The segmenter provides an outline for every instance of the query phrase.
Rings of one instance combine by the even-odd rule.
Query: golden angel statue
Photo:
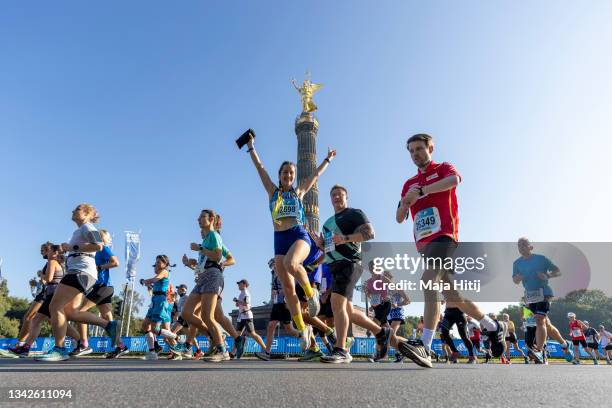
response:
[[[311,113],[316,111],[317,107],[312,99],[314,93],[324,85],[320,84],[312,83],[309,78],[309,75],[307,75],[307,79],[304,80],[302,86],[298,87],[295,78],[291,81],[293,85],[300,94],[301,95],[302,109],[302,113]]]

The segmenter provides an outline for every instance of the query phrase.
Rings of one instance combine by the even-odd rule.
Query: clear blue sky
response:
[[[314,98],[319,107],[319,161],[323,159],[327,145],[337,148],[338,156],[319,183],[322,219],[333,213],[326,193],[335,182],[350,188],[350,205],[364,209],[373,223],[380,241],[411,241],[410,225],[396,225],[394,215],[402,184],[415,170],[404,147],[407,136],[424,130],[436,138],[435,160],[454,162],[465,180],[458,189],[462,241],[512,241],[524,234],[536,241],[610,241],[609,203],[611,198],[608,165],[612,124],[612,52],[612,3],[604,1],[476,2],[359,1],[299,2],[256,1],[182,2],[139,1],[5,3],[0,18],[0,195],[0,256],[4,258],[3,272],[14,295],[29,296],[27,281],[43,264],[37,253],[42,241],[66,242],[75,228],[69,215],[78,202],[91,202],[102,212],[101,226],[115,233],[115,248],[123,261],[123,230],[142,230],[143,252],[138,276],[149,276],[156,253],[167,253],[175,262],[199,236],[196,218],[201,208],[216,208],[224,217],[223,237],[239,263],[226,271],[226,310],[239,278],[249,278],[257,304],[269,296],[267,261],[273,253],[272,230],[266,195],[246,154],[237,150],[233,140],[249,126],[257,132],[257,146],[265,165],[273,174],[282,160],[296,158],[297,143],[292,124],[300,109],[298,96],[289,81],[310,69],[314,80],[326,85]],[[173,274],[172,282],[192,284],[192,274],[180,266]],[[122,271],[113,271],[115,282],[121,282]]]

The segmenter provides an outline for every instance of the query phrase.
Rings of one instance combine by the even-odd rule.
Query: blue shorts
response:
[[[315,242],[311,240],[310,243],[310,252],[308,252],[308,255],[302,264],[304,267],[308,266],[313,263],[323,255],[323,254]],[[318,277],[317,283],[321,283],[321,277],[323,273],[322,269],[320,267],[316,267],[320,269],[317,273]],[[308,275],[314,275],[315,268],[312,273],[311,271]]]
[[[152,305],[147,312],[146,316],[151,322],[158,323],[170,323],[172,319],[171,318],[171,305],[167,301],[165,295],[155,295],[152,299]]]
[[[310,237],[308,233],[303,225],[297,225],[285,231],[274,231],[274,245],[275,255],[286,255],[293,244],[295,242],[298,240],[302,240],[311,246],[311,253],[312,251],[312,243]]]

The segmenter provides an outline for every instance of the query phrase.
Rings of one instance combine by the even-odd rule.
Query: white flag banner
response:
[[[126,279],[131,280],[135,279],[136,273],[136,265],[140,257],[140,234],[135,232],[126,231],[126,244],[125,248],[126,270]]]

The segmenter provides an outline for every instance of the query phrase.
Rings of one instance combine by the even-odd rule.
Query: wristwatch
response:
[[[419,195],[420,196],[424,196],[423,187],[418,187]]]
[[[79,245],[75,245],[71,248],[75,251],[78,251],[79,249]]]

